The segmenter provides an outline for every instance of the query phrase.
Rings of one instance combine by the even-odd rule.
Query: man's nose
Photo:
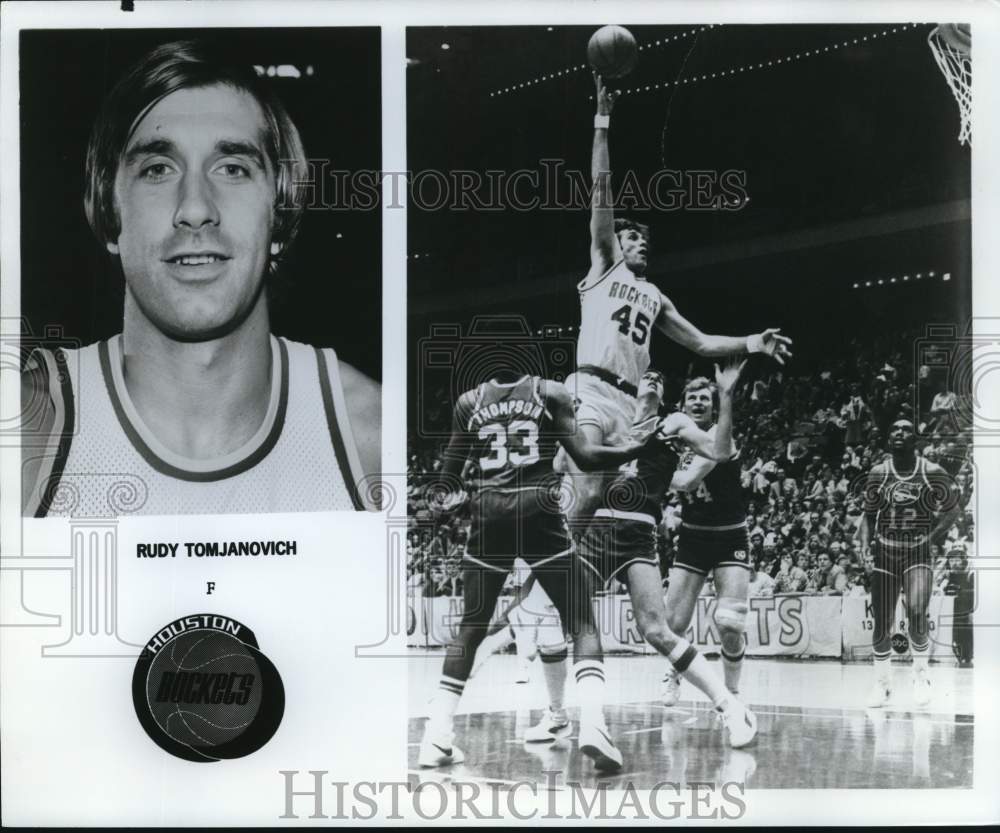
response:
[[[179,188],[178,201],[174,217],[174,227],[186,226],[196,231],[206,225],[218,225],[220,218],[211,183],[199,171],[188,171],[183,175]]]

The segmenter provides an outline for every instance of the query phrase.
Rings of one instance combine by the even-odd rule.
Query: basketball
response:
[[[623,27],[615,25],[608,25],[597,30],[590,39],[587,49],[588,62],[590,66],[605,78],[618,78],[626,75],[634,69],[638,58],[638,48],[633,35]]]
[[[175,638],[153,661],[147,679],[147,700],[156,723],[170,738],[210,756],[214,748],[237,739],[253,722],[261,705],[261,672],[253,653],[235,637],[219,632],[196,630]]]

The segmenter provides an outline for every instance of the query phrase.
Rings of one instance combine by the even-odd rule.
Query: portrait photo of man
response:
[[[380,225],[377,188],[357,177],[379,170],[379,45],[377,29],[339,30],[263,30],[238,38],[223,32],[28,32],[21,38],[22,346],[22,508],[28,517],[206,514],[378,509],[366,486],[381,469],[381,304]],[[50,61],[60,47],[78,54],[83,63],[76,83]],[[341,187],[334,204],[322,179],[334,169],[350,172],[355,193]],[[338,63],[353,66],[349,86]],[[90,233],[100,251],[80,236]]]

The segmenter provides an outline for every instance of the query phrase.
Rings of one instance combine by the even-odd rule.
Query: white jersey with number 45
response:
[[[596,365],[637,386],[649,365],[649,346],[652,329],[660,311],[662,297],[657,287],[643,278],[637,276],[620,260],[598,278],[590,281],[585,279],[578,284],[581,302],[581,324],[577,352],[577,365]]]

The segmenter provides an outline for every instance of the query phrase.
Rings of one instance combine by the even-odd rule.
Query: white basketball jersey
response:
[[[36,351],[36,359],[47,363],[51,398],[56,406],[53,453],[43,462],[35,495],[30,496],[26,514],[37,516],[106,517],[133,514],[153,515],[285,512],[365,509],[358,487],[363,475],[351,431],[335,353],[271,336],[272,364],[271,396],[264,421],[254,436],[239,449],[216,459],[198,460],[183,457],[164,447],[144,424],[131,401],[124,382],[120,335],[78,350]]]
[[[636,386],[649,365],[649,345],[654,324],[660,312],[661,296],[656,286],[636,275],[620,260],[597,279],[589,283],[585,280],[578,284],[581,302],[581,324],[577,352],[577,365],[594,365],[603,368]]]

